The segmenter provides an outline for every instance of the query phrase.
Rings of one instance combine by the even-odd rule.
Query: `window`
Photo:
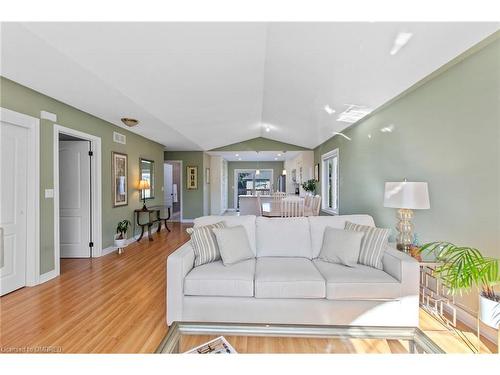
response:
[[[332,151],[322,155],[322,207],[323,211],[334,214],[339,214],[339,155],[338,148]]]
[[[260,169],[258,175],[256,169],[250,169],[246,170],[235,170],[235,184],[237,188],[235,192],[235,196],[236,208],[239,208],[239,195],[267,195],[271,193],[273,176],[273,170],[265,169]]]

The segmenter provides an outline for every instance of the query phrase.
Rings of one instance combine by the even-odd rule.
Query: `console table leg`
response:
[[[152,225],[148,225],[148,237],[149,241],[153,241],[152,235],[151,233],[151,229]]]
[[[166,228],[169,233],[170,231],[170,230],[167,225],[167,219],[165,219],[164,222],[165,228]]]
[[[158,234],[161,230],[162,225],[162,221],[160,220],[158,220],[158,225],[157,232]]]
[[[138,239],[137,240],[138,243],[142,238],[144,233],[144,226],[141,226],[141,233]]]

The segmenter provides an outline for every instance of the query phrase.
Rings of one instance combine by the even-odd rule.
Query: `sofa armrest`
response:
[[[403,252],[388,246],[385,251],[382,261],[384,271],[399,281],[402,285],[402,296],[417,295],[419,294],[420,272],[419,263],[414,258]]]
[[[167,257],[167,270],[166,274],[167,282],[167,294],[166,298],[167,304],[167,324],[170,325],[174,322],[182,319],[183,298],[183,288],[185,276],[190,272],[194,265],[194,251],[189,241]]]

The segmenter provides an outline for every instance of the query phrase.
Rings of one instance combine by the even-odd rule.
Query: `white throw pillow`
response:
[[[245,228],[242,225],[238,226],[212,229],[215,234],[223,263],[225,266],[237,263],[249,259],[254,258],[254,254],[251,248]]]
[[[364,232],[365,234],[362,240],[360,253],[358,263],[373,267],[379,269],[383,269],[382,260],[383,255],[388,242],[388,237],[390,229],[377,228],[375,227],[356,224],[346,221],[345,226],[345,230]]]
[[[195,256],[194,267],[219,260],[221,259],[220,253],[216,238],[213,232],[213,228],[221,228],[225,227],[225,222],[220,222],[214,224],[191,228],[187,228],[186,231],[191,237],[191,244],[193,248]]]
[[[326,226],[323,237],[323,242],[319,258],[327,262],[341,264],[351,267],[355,266],[358,262],[360,252],[361,244],[364,234],[363,232],[352,231],[334,228]]]

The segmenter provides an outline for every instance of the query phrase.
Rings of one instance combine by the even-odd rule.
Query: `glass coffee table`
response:
[[[156,353],[184,353],[222,335],[238,353],[355,353],[364,354],[377,353],[386,354],[397,353],[408,354],[431,353],[444,353],[444,351],[418,328],[414,327],[336,326],[320,325],[263,324],[174,322],[170,327],[165,337],[157,348]]]

